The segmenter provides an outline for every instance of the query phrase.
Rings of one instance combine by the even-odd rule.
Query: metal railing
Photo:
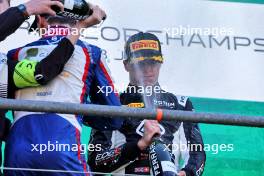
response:
[[[159,116],[162,120],[171,121],[179,121],[200,123],[215,124],[233,125],[240,126],[264,127],[264,116],[254,116],[231,114],[214,113],[196,112],[181,111],[171,110],[159,110],[143,108],[132,108],[116,106],[97,105],[89,104],[80,104],[68,103],[54,102],[36,101],[22,100],[4,99],[0,99],[0,109],[4,109],[20,111],[45,112],[57,113],[86,115],[94,117],[102,117],[116,118],[114,117],[125,118],[131,117],[134,119],[155,119]]]

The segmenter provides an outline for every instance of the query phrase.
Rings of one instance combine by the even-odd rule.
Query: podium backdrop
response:
[[[124,43],[127,38],[138,31],[148,31],[157,35],[161,41],[165,62],[162,67],[160,78],[160,83],[164,89],[179,95],[191,96],[197,111],[201,111],[258,115],[264,115],[264,89],[264,37],[263,33],[264,27],[262,20],[264,16],[264,0],[222,0],[216,1],[194,0],[120,0],[91,0],[90,2],[98,4],[107,11],[108,18],[102,25],[88,29],[84,34],[83,40],[99,46],[104,49],[104,58],[111,70],[117,89],[121,92],[128,83],[128,75],[125,71],[122,63]],[[220,152],[216,154],[207,151],[207,160],[205,170],[205,176],[218,175],[242,176],[251,175],[263,175],[264,169],[264,130],[256,128],[235,127],[218,125],[208,125],[200,124],[205,143],[212,144],[233,144],[234,148],[233,152]],[[10,49],[20,46],[37,39],[37,35],[28,35],[27,29],[31,20],[24,23],[16,33],[0,44],[1,51],[6,52]],[[89,134],[89,128],[84,128],[82,137],[84,142],[88,142]],[[24,1],[18,0],[12,5],[16,5]]]

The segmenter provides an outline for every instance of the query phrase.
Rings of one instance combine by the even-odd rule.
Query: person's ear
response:
[[[36,15],[35,17],[37,21],[37,27],[39,28],[43,28],[40,26],[42,26],[41,22],[42,23],[41,19],[42,20],[40,16],[41,15]]]
[[[37,15],[36,17],[38,21],[38,28],[47,28],[48,24],[46,18],[44,17],[39,16],[41,15]]]

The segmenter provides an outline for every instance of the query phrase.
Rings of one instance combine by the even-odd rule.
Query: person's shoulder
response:
[[[188,96],[180,95],[175,95],[179,104],[184,107],[186,107],[187,103],[191,101],[190,100]]]
[[[29,43],[22,47],[22,48],[25,47],[38,46],[51,45],[55,45],[59,43],[62,38],[60,37],[61,38],[57,37],[52,37],[50,38],[41,38],[35,41]]]
[[[168,92],[166,92],[167,96],[169,96],[169,97],[174,99],[180,107],[180,109],[187,110],[191,110],[193,109],[192,104],[192,103],[189,97],[184,95],[176,95],[172,93]]]
[[[34,41],[31,42],[23,46],[13,49],[9,50],[7,55],[8,57],[11,56],[15,56],[17,57],[19,52],[24,49],[30,49],[34,47],[35,48],[42,47],[48,45],[50,45],[49,41],[46,39],[41,38],[41,39]]]
[[[38,49],[36,48],[42,47],[46,45],[48,45],[50,44],[46,41],[48,40],[43,39],[39,39],[39,40],[34,41],[27,44],[23,46],[9,50],[7,53],[8,60],[9,59],[16,60],[20,59],[18,57],[22,50],[23,51],[30,49],[29,53],[30,52],[31,52],[35,53]]]

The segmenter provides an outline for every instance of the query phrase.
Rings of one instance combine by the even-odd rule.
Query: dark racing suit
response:
[[[112,172],[122,174],[128,174],[145,175],[150,173],[150,170],[148,158],[148,150],[142,151],[138,148],[137,143],[144,133],[144,120],[129,119],[124,121],[125,122],[120,130],[104,132],[92,129],[90,143],[96,145],[101,144],[102,150],[100,151],[89,151],[88,162],[92,170],[96,172]],[[161,138],[168,146],[172,151],[173,156],[175,160],[175,164],[178,171],[183,170],[186,172],[187,176],[197,176],[202,175],[205,163],[206,157],[203,147],[203,142],[198,125],[195,123],[188,123],[176,121],[163,121],[160,123],[161,133]],[[160,89],[162,93],[156,93],[146,97],[144,102],[143,99],[142,94],[138,93],[130,93],[126,92],[121,94],[121,104],[131,107],[144,108],[147,103],[149,107],[173,110],[193,111],[193,107],[191,102],[187,97],[181,96],[176,96]],[[180,145],[186,145],[191,144],[199,145],[198,150],[194,151],[186,149],[179,150]],[[180,163],[184,163],[181,166]]]

